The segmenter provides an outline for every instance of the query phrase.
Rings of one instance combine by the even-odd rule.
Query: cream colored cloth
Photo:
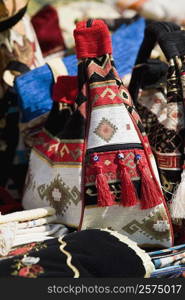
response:
[[[39,234],[41,233],[45,235],[52,235],[59,231],[59,230],[64,229],[65,232],[66,228],[64,225],[60,224],[46,224],[48,225],[44,225],[31,228],[23,229],[17,229],[16,236],[27,235],[29,236],[33,234]]]
[[[12,247],[14,242],[17,228],[16,227],[16,223],[10,223],[6,224],[0,225],[0,256],[6,256],[8,254]]]
[[[44,207],[46,208],[41,208],[30,210],[20,211],[4,215],[0,215],[0,256],[6,256],[9,252],[13,246],[22,245],[20,244],[28,243],[31,241],[39,241],[57,236],[57,231],[62,233],[66,232],[66,227],[61,224],[47,224],[48,222],[52,222],[56,221],[55,209],[50,207]],[[44,226],[37,226],[42,225]],[[26,228],[31,227],[33,228]]]
[[[13,247],[29,243],[34,242],[38,242],[54,238],[58,238],[58,237],[66,235],[68,232],[68,230],[64,225],[60,224],[51,224],[49,225],[36,227],[34,228],[22,230],[18,230],[15,237],[12,247]]]
[[[55,209],[48,207],[43,208],[39,208],[31,210],[17,212],[5,215],[0,216],[0,256],[6,256],[10,251],[14,247],[18,246],[32,242],[38,242],[46,240],[53,238],[57,238],[64,235],[68,233],[67,227],[61,224],[55,224],[56,220]]]
[[[52,215],[54,216],[45,217],[29,221],[25,222],[21,222],[17,224],[18,231],[20,229],[32,228],[44,225],[46,224],[55,223],[57,219],[56,215]]]
[[[141,1],[135,0],[120,0],[118,1],[117,1],[119,8],[125,9],[131,7],[136,9],[140,14],[141,15],[147,18],[152,19],[158,21],[171,21],[176,23],[185,25],[185,1],[183,0],[144,0],[146,1],[139,0]]]
[[[51,207],[45,207],[43,208],[39,208],[28,210],[20,211],[4,215],[0,215],[0,224],[11,222],[21,222],[28,221],[41,218],[46,216],[55,215],[55,209]]]

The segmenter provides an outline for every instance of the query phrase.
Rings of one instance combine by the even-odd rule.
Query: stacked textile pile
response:
[[[177,246],[157,251],[152,252],[148,252],[151,258],[153,263],[155,266],[155,270],[156,271],[152,272],[151,277],[160,278],[170,278],[185,277],[185,244],[182,244]]]
[[[50,207],[42,208],[24,211],[11,213],[6,215],[0,216],[0,256],[6,256],[12,248],[17,246],[33,242],[36,242],[45,240],[60,236],[65,234],[69,231],[66,227],[61,224],[56,224],[56,220],[55,209]]]

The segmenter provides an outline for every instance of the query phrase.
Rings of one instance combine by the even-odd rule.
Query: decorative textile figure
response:
[[[183,196],[179,194],[183,191],[180,189],[175,202],[174,195],[181,178],[184,150],[184,134],[185,130],[184,117],[183,90],[182,86],[183,78],[181,68],[182,63],[180,58],[184,51],[184,31],[180,31],[178,27],[173,23],[159,22],[155,22],[146,29],[144,41],[140,49],[129,88],[131,95],[132,95],[141,118],[157,161],[158,168],[164,194],[166,200],[175,224],[177,219],[184,214],[183,203]],[[157,81],[147,84],[146,77],[150,78],[151,73],[147,59],[153,46],[156,41],[158,42],[165,55],[168,62],[166,74],[163,71],[163,76]],[[176,241],[180,239],[183,243],[182,234],[184,237],[184,226],[181,227],[174,225]],[[143,88],[139,96],[139,88]]]
[[[25,191],[23,205],[30,208],[34,205],[47,205],[48,202],[56,208],[62,223],[82,229],[93,228],[110,228],[128,236],[142,246],[154,245],[158,246],[171,245],[172,239],[171,225],[161,189],[156,166],[150,147],[139,117],[134,108],[129,93],[123,85],[117,74],[111,54],[112,50],[110,36],[108,29],[104,22],[99,20],[84,22],[79,22],[74,32],[77,54],[79,61],[78,69],[79,91],[75,101],[77,106],[75,110],[65,123],[56,138],[50,139],[43,133],[42,144],[35,146],[30,161],[30,171],[31,184]],[[66,91],[64,86],[61,101],[71,103],[68,98],[64,97]],[[41,156],[48,162],[41,162]],[[56,130],[51,134],[56,136]],[[40,174],[38,167],[43,170]]]

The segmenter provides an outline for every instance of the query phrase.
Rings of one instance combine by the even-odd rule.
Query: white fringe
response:
[[[170,206],[170,210],[172,219],[185,219],[185,170],[183,170],[181,177],[181,181],[176,190],[172,198],[172,202]]]

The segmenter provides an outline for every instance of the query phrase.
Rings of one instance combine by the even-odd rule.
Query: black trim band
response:
[[[0,22],[0,32],[2,32],[11,28],[17,23],[21,20],[25,13],[26,13],[28,3],[27,5],[22,8],[22,9],[18,11],[18,13],[12,16],[6,20]]]
[[[143,147],[142,144],[136,143],[128,143],[124,144],[121,144],[107,145],[91,148],[87,150],[86,154],[88,155],[95,152],[107,152],[121,150],[138,149],[142,149],[143,151]]]
[[[20,72],[21,74],[26,72],[30,71],[30,68],[25,64],[21,62],[17,61],[11,61],[7,66],[5,70],[16,71]]]

